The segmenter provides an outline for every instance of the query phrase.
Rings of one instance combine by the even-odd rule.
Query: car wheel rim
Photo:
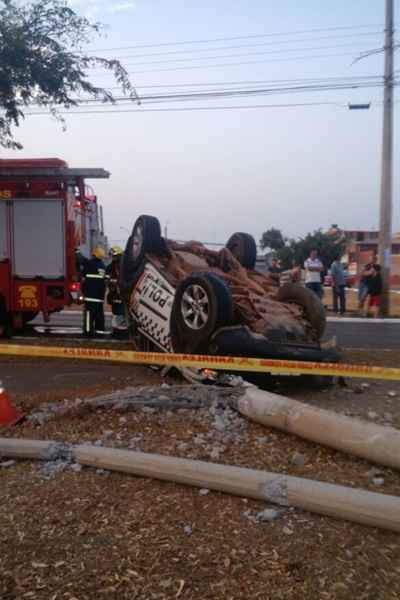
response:
[[[142,249],[143,243],[143,227],[139,224],[135,229],[133,233],[132,248],[132,254],[134,259],[137,259],[140,255]]]
[[[207,324],[209,317],[209,301],[207,293],[202,287],[196,284],[191,285],[184,291],[181,302],[181,309],[184,322],[187,327],[194,330],[200,330]]]

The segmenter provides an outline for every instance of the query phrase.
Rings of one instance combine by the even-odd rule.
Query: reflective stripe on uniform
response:
[[[89,302],[104,303],[104,300],[103,299],[87,298],[83,298],[84,302]]]
[[[120,300],[115,300],[111,303],[116,304],[122,304],[122,301]]]
[[[86,332],[89,333],[90,331],[90,314],[88,310],[86,313]]]
[[[104,279],[105,277],[104,275],[94,274],[89,274],[85,275],[85,278],[91,278]]]

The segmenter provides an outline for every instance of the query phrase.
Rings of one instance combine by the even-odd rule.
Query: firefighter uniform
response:
[[[3,337],[10,338],[12,335],[12,324],[11,320],[10,315],[7,311],[5,301],[2,295],[0,293],[0,338]]]
[[[90,337],[105,334],[104,302],[105,292],[105,266],[103,260],[105,253],[101,247],[95,247],[92,258],[86,262],[82,271],[83,279],[83,285],[82,287],[84,304],[83,327],[83,335]]]
[[[112,313],[112,328],[115,335],[123,332],[127,329],[126,324],[124,306],[121,297],[119,283],[121,262],[123,251],[119,246],[113,246],[110,250],[110,254],[112,261],[107,267],[106,272],[106,279],[108,287],[107,302],[111,305]]]

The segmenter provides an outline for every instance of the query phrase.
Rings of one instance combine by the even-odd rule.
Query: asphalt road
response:
[[[336,335],[338,345],[348,348],[400,349],[400,319],[391,319],[386,321],[380,320],[356,318],[328,318],[327,330],[325,336],[326,340]],[[65,333],[78,335],[80,332],[82,317],[80,311],[65,311],[53,316],[49,325],[45,325],[39,316],[33,323],[40,328],[50,326],[47,331],[51,336],[51,331],[58,335]],[[109,330],[111,326],[111,318],[110,314],[106,314],[106,326]]]
[[[335,335],[339,345],[346,348],[383,349],[400,349],[400,319],[387,322],[382,322],[381,320],[365,319],[337,319],[328,321],[325,337],[327,339]]]

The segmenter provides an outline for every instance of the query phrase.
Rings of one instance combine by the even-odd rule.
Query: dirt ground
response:
[[[87,468],[75,472],[70,466],[50,473],[42,463],[21,461],[4,468],[0,457],[0,600],[89,600],[236,599],[350,599],[381,600],[400,598],[400,547],[398,535],[297,510],[269,506],[279,511],[276,520],[260,523],[254,516],[267,507],[264,503],[168,483]],[[215,426],[215,411],[206,408],[197,410],[139,410],[122,412],[115,410],[76,410],[38,425],[26,421],[15,428],[0,431],[5,436],[87,442],[205,460],[291,474],[400,496],[400,474],[254,423],[218,408],[229,424],[223,431]],[[179,378],[161,378],[159,373],[144,367],[57,360],[0,358],[0,374],[15,404],[30,414],[41,404],[56,401],[69,405],[81,399],[132,386],[154,386],[154,393],[160,395],[160,383],[185,385]],[[275,385],[275,391],[319,406],[400,428],[400,383],[348,380],[346,386],[314,386],[297,378],[289,378]],[[346,361],[399,367],[400,352],[357,351],[345,354]]]

